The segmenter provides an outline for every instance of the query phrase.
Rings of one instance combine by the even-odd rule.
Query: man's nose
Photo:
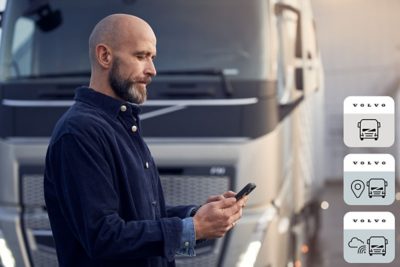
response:
[[[156,75],[156,69],[153,61],[151,60],[149,60],[146,66],[145,73],[150,76],[153,77]]]

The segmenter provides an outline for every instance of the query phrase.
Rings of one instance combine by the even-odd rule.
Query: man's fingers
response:
[[[212,195],[214,196],[209,196],[207,200],[207,203],[218,201],[224,199],[224,197],[220,195]]]
[[[243,198],[238,201],[238,203],[241,207],[245,207],[246,204],[248,200],[248,196],[244,196]]]
[[[231,216],[232,220],[235,222],[239,220],[242,216],[242,209],[239,209],[238,212],[237,212]]]
[[[231,198],[235,196],[236,194],[236,193],[232,191],[228,191],[226,192],[221,195],[213,195],[208,197],[207,202],[207,203],[212,202],[219,201],[225,198]]]
[[[205,238],[215,238],[224,236],[226,232],[234,228],[238,221],[242,216],[242,206],[245,202],[245,199],[241,201],[237,201],[235,197],[226,198],[222,196],[212,196],[208,199],[214,199],[222,197],[222,199],[203,205],[196,214],[194,218],[195,223],[196,235],[199,231],[198,236]]]
[[[225,198],[219,201],[218,201],[216,206],[221,209],[226,209],[230,207],[234,206],[235,202],[236,204],[236,199],[232,197],[230,198]]]
[[[224,208],[224,213],[228,215],[228,216],[232,216],[240,212],[242,208],[242,207],[239,202],[236,202],[235,205],[232,205],[228,207]]]
[[[226,198],[234,197],[236,194],[236,193],[232,191],[228,191],[226,192],[222,195]]]

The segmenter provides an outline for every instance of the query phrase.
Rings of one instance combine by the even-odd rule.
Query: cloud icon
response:
[[[363,241],[355,237],[354,236],[348,244],[349,247],[352,248],[357,248],[363,245],[364,243]]]

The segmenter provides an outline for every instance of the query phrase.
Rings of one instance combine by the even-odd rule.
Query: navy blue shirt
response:
[[[77,88],[74,105],[64,114],[55,127],[47,152],[44,184],[45,198],[60,266],[110,267],[135,266],[174,266],[174,256],[181,246],[182,221],[194,206],[166,207],[158,173],[153,159],[147,146],[141,136],[141,128],[138,115],[140,111],[138,106],[120,101],[85,87]]]

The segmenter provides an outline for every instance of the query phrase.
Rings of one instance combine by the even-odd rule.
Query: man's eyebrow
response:
[[[155,57],[156,55],[149,51],[141,50],[143,51],[138,51],[134,52],[134,55],[142,55],[151,56]]]

